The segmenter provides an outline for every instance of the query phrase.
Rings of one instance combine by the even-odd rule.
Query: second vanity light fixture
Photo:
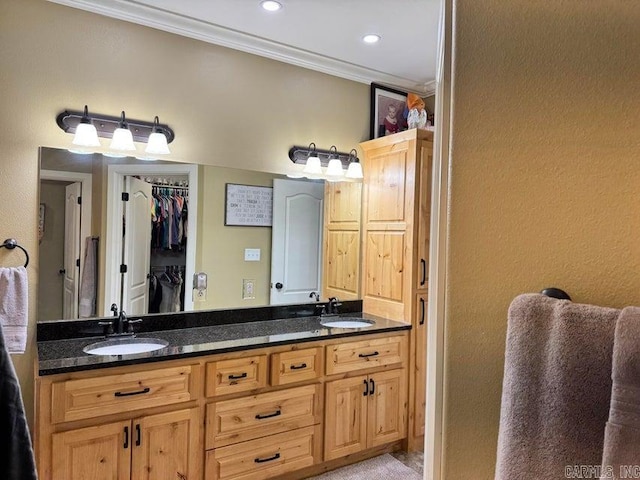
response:
[[[153,159],[153,155],[164,155],[171,154],[167,144],[172,142],[175,137],[173,130],[167,125],[159,123],[159,119],[157,115],[153,122],[126,119],[124,110],[119,117],[115,117],[98,114],[89,114],[88,108],[85,104],[83,112],[66,110],[60,113],[56,119],[57,124],[63,131],[75,134],[72,141],[73,147],[68,150],[77,153],[93,153],[97,147],[101,147],[99,137],[112,139],[108,150],[105,155],[116,157],[122,157],[128,155],[135,155],[136,148],[133,140],[147,144],[144,155],[140,155],[140,159]]]
[[[331,146],[329,150],[317,149],[315,143],[312,142],[308,147],[294,146],[289,150],[289,158],[296,164],[305,164],[304,168],[299,176],[314,179],[324,179],[330,182],[361,180],[363,177],[362,167],[357,156],[357,152],[354,148],[348,153],[338,152],[336,146]],[[326,167],[326,171],[323,171],[323,167]],[[347,168],[345,172],[345,165]]]

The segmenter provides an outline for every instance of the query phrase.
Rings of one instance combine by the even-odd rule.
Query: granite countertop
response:
[[[48,375],[60,373],[168,360],[251,349],[255,348],[353,336],[395,331],[407,330],[412,327],[408,324],[360,313],[348,313],[344,317],[360,317],[375,321],[372,326],[364,328],[329,328],[320,324],[321,317],[315,316],[258,321],[143,332],[135,337],[140,338],[159,338],[167,341],[169,345],[159,350],[146,353],[122,355],[90,355],[83,352],[83,348],[89,344],[104,340],[104,337],[90,337],[37,341],[39,375]]]

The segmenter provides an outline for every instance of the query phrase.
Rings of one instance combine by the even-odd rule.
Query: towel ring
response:
[[[6,239],[0,247],[1,248],[5,247],[6,248],[10,250],[12,250],[16,248],[16,247],[22,250],[26,256],[26,260],[24,265],[25,269],[28,266],[29,262],[29,255],[25,248],[24,248],[18,244],[16,240],[9,238],[11,239]]]

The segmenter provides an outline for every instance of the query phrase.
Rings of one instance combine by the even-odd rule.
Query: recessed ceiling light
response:
[[[261,2],[261,4],[262,8],[268,11],[273,12],[280,10],[282,8],[282,4],[276,1],[272,0],[265,0]]]
[[[371,44],[376,43],[382,38],[378,35],[376,34],[368,34],[364,36],[363,36],[362,40],[366,43]]]

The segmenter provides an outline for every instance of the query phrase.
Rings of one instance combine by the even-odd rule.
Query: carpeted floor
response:
[[[423,480],[422,474],[407,466],[389,454],[384,454],[355,464],[346,466],[324,474],[310,478],[314,480]]]

